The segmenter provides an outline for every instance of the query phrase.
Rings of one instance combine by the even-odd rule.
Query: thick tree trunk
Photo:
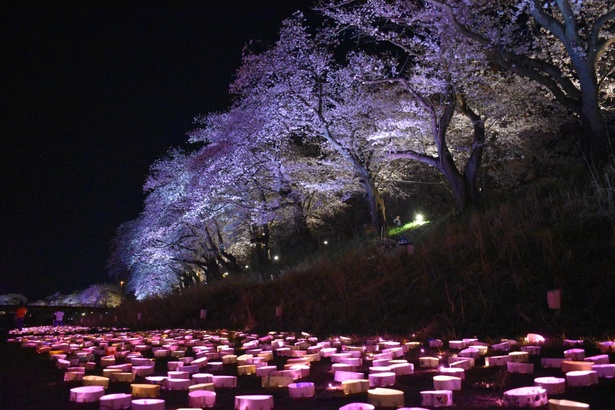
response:
[[[453,195],[457,202],[457,209],[459,212],[463,212],[467,206],[471,196],[469,182],[458,170],[451,155],[448,152],[439,158],[440,166],[440,170],[450,185]]]
[[[462,213],[469,206],[475,207],[478,203],[479,199],[478,180],[478,174],[482,160],[484,136],[484,126],[482,120],[468,108],[460,104],[462,112],[472,120],[474,125],[474,141],[470,157],[465,165],[463,174],[460,173],[445,143],[444,155],[439,158],[439,168],[449,183],[452,191],[457,201],[457,210]]]
[[[206,268],[206,278],[207,284],[217,280],[221,279],[220,268],[216,256],[211,256],[206,258],[205,264]]]
[[[254,224],[251,229],[251,242],[255,244],[255,250],[256,262],[258,266],[263,267],[268,265],[271,261],[269,244],[270,238],[270,234],[268,225],[258,225]]]
[[[223,238],[222,233],[218,225],[217,221],[214,221],[214,224],[216,231],[219,246],[216,247],[217,257],[220,264],[228,270],[234,272],[238,272],[242,271],[242,267],[238,263],[236,257],[226,251],[226,247]]]
[[[557,17],[558,13],[550,14],[539,0],[534,0],[529,8],[529,12],[537,23],[558,39],[565,48],[571,60],[578,83],[569,78],[565,68],[558,67],[548,60],[544,60],[527,55],[502,52],[499,42],[495,42],[457,20],[455,9],[445,1],[437,0],[427,0],[427,2],[442,8],[447,16],[448,20],[459,33],[467,38],[492,49],[494,55],[499,55],[498,63],[505,69],[535,81],[546,87],[563,106],[573,111],[580,117],[584,133],[581,137],[581,143],[584,154],[590,164],[595,167],[599,167],[607,163],[613,153],[613,149],[604,116],[599,104],[599,83],[597,79],[596,66],[602,55],[613,44],[613,40],[599,35],[605,26],[615,18],[615,9],[608,10],[587,27],[585,19],[581,24],[574,14],[569,1],[558,1],[551,7],[557,7],[561,20]],[[583,45],[585,38],[588,44]],[[586,33],[581,34],[581,29]]]
[[[480,193],[478,187],[478,173],[480,169],[480,158],[477,162],[471,159],[466,165],[464,172],[464,178],[466,189],[466,194],[469,199],[469,201],[473,206],[477,206],[479,202]]]
[[[463,95],[459,93],[458,100],[460,111],[472,122],[473,128],[473,141],[470,156],[465,166],[463,176],[465,183],[466,199],[467,197],[474,207],[477,205],[479,200],[479,191],[477,183],[478,179],[478,174],[482,162],[485,139],[485,128],[483,119],[469,107]]]
[[[302,243],[312,249],[318,249],[318,242],[308,224],[307,219],[303,212],[299,209],[298,215],[295,218],[295,230]]]
[[[584,153],[589,162],[593,166],[600,166],[606,164],[612,152],[608,129],[600,107],[598,103],[598,93],[595,78],[590,78],[586,79],[580,76],[581,81],[582,97],[581,106],[579,112],[583,128],[582,147]]]
[[[602,41],[598,34],[605,23],[615,17],[614,10],[610,11],[594,22],[588,33],[592,33],[587,37],[587,44],[583,45],[582,36],[571,7],[568,1],[558,1],[557,5],[562,15],[563,19],[560,24],[540,7],[534,7],[531,12],[532,16],[544,27],[557,37],[561,41],[570,57],[578,82],[579,93],[568,93],[568,98],[574,101],[583,127],[582,146],[584,154],[590,165],[599,167],[606,164],[612,152],[608,131],[599,102],[599,84],[596,70],[599,59],[610,41]]]
[[[455,167],[450,165],[451,160],[449,161],[442,161],[442,167],[441,171],[450,185],[453,194],[457,202],[456,208],[458,212],[462,212],[470,208],[476,207],[480,197],[477,182],[478,168],[476,163],[468,163],[465,171],[463,175],[460,174]]]
[[[379,233],[382,227],[386,226],[386,216],[385,212],[386,210],[384,200],[380,194],[378,189],[366,169],[363,168],[358,170],[361,176],[360,180],[365,189],[371,221],[374,232]]]
[[[601,112],[584,108],[582,114],[583,136],[582,147],[585,155],[592,166],[599,167],[607,163],[609,157],[612,153],[612,150],[607,127]]]

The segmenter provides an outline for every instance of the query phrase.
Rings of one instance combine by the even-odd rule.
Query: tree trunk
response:
[[[483,148],[485,141],[485,124],[482,118],[470,108],[462,94],[455,94],[456,107],[472,122],[473,132],[472,148],[469,159],[465,166],[462,174],[457,167],[446,142],[446,134],[450,120],[443,117],[437,130],[440,147],[440,154],[438,167],[450,185],[457,202],[457,210],[461,212],[465,211],[469,205],[475,206],[478,204],[479,196],[477,183],[479,171],[483,156]]]
[[[373,229],[378,234],[381,228],[386,225],[386,217],[384,200],[380,194],[379,191],[369,173],[364,167],[358,170],[360,177],[360,183],[364,186]]]
[[[597,82],[595,76],[595,71],[587,71],[579,74],[580,85],[582,92],[581,106],[579,112],[583,128],[582,145],[583,152],[592,166],[600,166],[606,164],[612,152],[608,130],[602,111],[598,103],[598,95]]]
[[[270,255],[270,250],[269,246],[270,236],[269,228],[267,224],[259,225],[253,224],[251,230],[251,242],[255,244],[255,250],[256,262],[258,266],[263,267],[269,264],[271,260]]]
[[[469,182],[457,169],[451,154],[447,152],[447,153],[439,158],[440,170],[450,185],[453,195],[457,202],[457,210],[462,213],[467,207],[469,199],[471,196]]]
[[[601,56],[612,45],[612,40],[606,40],[598,35],[606,24],[615,17],[615,10],[610,10],[595,20],[592,27],[583,27],[587,31],[589,44],[582,46],[582,37],[578,31],[581,27],[577,22],[568,1],[558,1],[555,6],[559,9],[562,19],[561,21],[544,10],[539,1],[535,0],[530,8],[530,13],[537,23],[558,39],[565,48],[571,60],[578,82],[578,86],[568,78],[567,69],[555,67],[550,61],[525,55],[517,55],[513,53],[502,53],[500,45],[460,22],[456,17],[455,9],[446,2],[439,0],[426,0],[430,3],[442,8],[446,14],[449,21],[459,33],[469,39],[492,49],[495,55],[499,54],[498,63],[505,69],[538,82],[547,88],[563,106],[574,111],[580,117],[583,128],[581,143],[584,154],[591,166],[598,167],[606,164],[613,151],[604,115],[599,105],[599,84],[597,80],[596,66]]]
[[[557,37],[563,44],[569,56],[578,80],[579,94],[568,95],[575,102],[576,110],[581,120],[583,131],[581,145],[585,156],[591,166],[598,167],[606,164],[612,152],[607,128],[599,102],[599,86],[596,69],[600,57],[610,42],[601,40],[594,30],[600,31],[603,24],[615,16],[612,10],[598,19],[590,29],[592,33],[588,36],[588,45],[582,46],[581,41],[582,37],[576,24],[572,9],[567,1],[558,1],[557,6],[562,14],[563,20],[560,26],[539,7],[535,7],[531,12],[536,21]]]
[[[216,248],[218,260],[220,264],[226,268],[226,269],[236,273],[242,271],[242,267],[238,263],[236,257],[226,251],[226,247],[222,235],[222,233],[218,225],[217,221],[214,220],[214,224],[216,231],[219,246]]]
[[[466,198],[469,198],[473,206],[477,205],[479,200],[478,179],[478,174],[482,162],[485,139],[485,128],[483,119],[475,112],[468,105],[465,98],[462,94],[458,94],[458,105],[461,112],[472,122],[473,128],[473,141],[470,156],[465,166],[463,176],[465,183]]]
[[[221,278],[221,276],[218,262],[216,257],[212,255],[205,258],[205,262],[206,282],[211,283]]]
[[[295,218],[295,224],[294,224],[297,235],[301,242],[310,249],[317,249],[319,245],[318,246],[318,241],[314,236],[312,231],[308,225],[306,216],[301,212],[301,209],[299,209]]]

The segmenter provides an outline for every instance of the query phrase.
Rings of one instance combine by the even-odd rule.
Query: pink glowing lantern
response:
[[[430,390],[426,391],[421,391],[420,393],[422,401],[422,406],[439,407],[449,407],[453,405],[453,395],[451,390]]]
[[[214,407],[216,399],[216,394],[214,391],[206,390],[196,390],[188,393],[189,399],[189,405],[194,408],[209,408]]]
[[[459,377],[444,375],[437,375],[433,377],[434,390],[450,390],[454,391],[461,390],[462,381],[463,380]]]
[[[353,403],[350,403],[343,406],[338,409],[340,410],[375,410],[375,406],[368,403],[357,402]]]
[[[561,394],[565,393],[566,379],[558,377],[539,377],[534,379],[534,384],[545,389],[548,395],[554,395]]]
[[[272,395],[243,395],[235,397],[235,401],[234,410],[251,410],[255,409],[264,410],[269,410],[273,408],[274,404]]]
[[[104,409],[115,410],[123,409],[127,409],[131,407],[132,398],[131,394],[123,393],[117,393],[113,394],[110,394],[100,397],[100,407]]]
[[[70,401],[75,402],[81,403],[90,402],[95,402],[99,400],[104,394],[104,386],[81,386],[81,387],[70,388]]]
[[[568,385],[573,387],[582,386],[589,386],[594,384],[598,384],[598,375],[596,371],[592,370],[582,370],[580,371],[571,371],[566,373],[566,379]]]
[[[368,375],[369,383],[370,387],[382,387],[393,386],[396,381],[396,374],[393,372],[383,372],[379,373],[372,373]]]
[[[369,390],[369,379],[348,379],[343,381],[341,385],[345,395],[364,393]]]
[[[561,290],[557,289],[553,290],[551,290],[547,292],[547,299],[548,305],[550,309],[558,310],[561,309]]]
[[[292,398],[302,398],[313,397],[315,393],[314,383],[310,382],[301,382],[297,383],[292,383],[288,385],[289,395]]]
[[[538,386],[533,386],[529,387],[521,387],[504,392],[504,405],[508,407],[540,407],[546,405],[548,400],[546,389]]]
[[[613,341],[603,341],[605,342],[600,342],[598,345],[601,353],[604,353],[615,352],[615,342]]]
[[[133,410],[165,410],[165,400],[161,399],[134,399],[131,403]]]
[[[546,339],[542,336],[538,334],[534,333],[528,333],[525,339],[526,342],[530,344],[540,344],[544,343]]]

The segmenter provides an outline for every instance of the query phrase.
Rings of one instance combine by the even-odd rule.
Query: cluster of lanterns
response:
[[[534,373],[535,364],[540,361],[542,368],[560,368],[563,377],[536,377],[534,386],[523,386],[504,392],[503,402],[512,407],[538,407],[547,405],[559,410],[561,399],[549,399],[548,395],[564,395],[567,386],[588,386],[600,383],[600,379],[615,378],[615,364],[610,363],[610,354],[615,353],[615,341],[602,341],[593,346],[602,354],[586,357],[584,340],[564,340],[562,357],[539,357],[542,345],[548,341],[540,334],[530,333],[523,340],[502,339],[495,343],[482,342],[475,338],[449,340],[447,350],[442,340],[433,338],[425,341],[389,340],[374,338],[359,340],[341,336],[321,340],[307,333],[270,332],[264,335],[227,331],[212,332],[186,329],[173,329],[144,332],[132,332],[125,329],[106,329],[96,332],[89,328],[67,326],[57,327],[26,328],[27,335],[14,333],[11,341],[50,355],[58,367],[65,370],[65,380],[84,380],[84,387],[99,386],[95,388],[71,390],[71,401],[106,400],[132,400],[132,407],[142,405],[141,400],[152,400],[164,410],[164,400],[159,398],[160,389],[187,390],[192,402],[214,404],[216,394],[192,391],[237,387],[237,376],[261,377],[263,387],[285,387],[290,397],[315,397],[319,391],[338,392],[348,396],[367,392],[368,403],[357,402],[353,408],[384,407],[402,407],[405,403],[404,392],[394,388],[400,378],[419,372],[433,372],[433,390],[421,391],[422,406],[447,407],[453,405],[454,392],[462,389],[465,373],[476,367],[501,366],[509,373]],[[311,365],[323,361],[331,375],[331,380],[324,386],[319,387],[309,380]],[[273,408],[273,398],[269,395],[236,396],[238,406],[250,406],[258,402],[263,409]],[[122,397],[103,394],[110,382],[131,382],[131,393],[124,392]],[[154,365],[158,361],[165,364],[164,374],[154,374],[162,370]],[[573,402],[563,400],[568,407]],[[234,374],[226,374],[231,368]]]

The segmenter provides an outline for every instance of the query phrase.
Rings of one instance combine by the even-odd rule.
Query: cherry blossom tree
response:
[[[132,240],[137,230],[137,219],[125,222],[115,229],[115,234],[110,245],[110,249],[105,268],[108,276],[117,281],[123,281],[125,284],[130,275],[130,261]]]
[[[411,2],[390,2],[382,0],[362,1],[323,1],[319,10],[337,23],[340,28],[350,32],[366,46],[374,47],[369,41],[395,48],[404,64],[388,71],[387,76],[373,82],[382,83],[395,83],[397,87],[385,94],[389,101],[386,120],[377,125],[379,138],[389,140],[389,159],[411,159],[436,167],[446,179],[457,202],[457,209],[462,210],[469,204],[476,204],[478,199],[478,173],[482,163],[488,130],[494,136],[499,123],[505,116],[501,107],[521,113],[528,109],[518,98],[508,98],[506,102],[493,100],[495,90],[507,95],[520,93],[519,85],[497,73],[483,70],[477,58],[484,51],[473,45],[459,47],[452,33],[436,21],[432,10]],[[517,127],[530,125],[516,119]],[[397,101],[401,106],[395,107]]]
[[[134,294],[137,299],[171,293],[176,287],[177,279],[172,271],[164,261],[171,259],[172,254],[168,253],[162,241],[151,240],[152,235],[145,218],[143,214],[139,218],[125,223],[117,230],[113,242],[111,255],[107,263],[110,275],[125,280],[125,287],[126,291]]]
[[[140,298],[177,291],[195,283],[219,280],[227,273],[240,273],[246,264],[266,267],[270,262],[272,242],[282,243],[293,233],[309,238],[323,218],[343,210],[347,198],[359,193],[365,196],[374,229],[379,229],[387,222],[383,194],[410,169],[405,158],[434,167],[446,178],[460,210],[478,199],[478,174],[486,152],[511,153],[520,142],[514,138],[523,131],[554,123],[561,113],[551,107],[537,83],[522,81],[506,72],[485,66],[491,51],[479,42],[461,42],[439,7],[430,4],[379,0],[330,1],[320,10],[340,24],[336,27],[309,28],[301,14],[284,22],[278,42],[263,51],[244,50],[243,62],[230,89],[236,99],[225,112],[207,114],[197,119],[198,128],[190,134],[191,152],[174,150],[153,165],[144,187],[147,194],[142,215],[118,229],[108,269],[118,278],[128,278],[127,288]],[[352,28],[353,39],[340,29]],[[550,112],[549,120],[539,119],[544,112]]]
[[[433,23],[425,19],[425,14],[421,8],[408,5],[404,9],[385,1],[345,2],[341,1],[330,1],[319,10],[332,19],[341,27],[355,33],[356,37],[391,45],[404,55],[405,67],[390,69],[386,76],[373,81],[380,84],[395,83],[394,87],[386,93],[387,107],[386,119],[377,126],[379,140],[392,141],[387,148],[389,160],[406,159],[416,160],[438,169],[446,179],[457,202],[457,208],[462,210],[470,203],[475,204],[478,199],[477,174],[480,167],[485,139],[485,120],[469,106],[467,97],[453,73],[454,66],[447,60],[446,39]],[[455,112],[460,112],[469,119],[473,130],[469,142],[464,142],[468,147],[465,165],[461,164],[459,156],[454,153],[449,144],[451,124],[455,121]],[[411,35],[399,28],[398,21],[403,19],[412,29]],[[427,141],[422,137],[429,135]]]
[[[477,0],[471,1],[449,0],[425,0],[427,10],[432,12],[432,19],[450,27],[466,40],[473,42],[484,49],[487,62],[498,66],[536,82],[548,90],[562,105],[580,118],[584,133],[581,141],[584,152],[590,163],[603,164],[612,153],[612,147],[603,110],[607,104],[612,108],[614,70],[613,59],[613,44],[615,40],[615,6],[609,1],[556,0],[552,1],[528,0]],[[412,2],[396,1],[395,5],[402,9]],[[407,22],[402,16],[394,22],[405,27]],[[463,45],[461,38],[457,44]]]
[[[207,169],[213,166],[215,157],[210,150],[203,150],[195,153],[174,155],[167,160],[161,161],[154,166],[145,186],[149,194],[146,200],[146,212],[158,218],[158,225],[165,229],[160,233],[171,233],[165,244],[172,245],[169,251],[176,255],[171,261],[176,265],[173,269],[178,277],[180,288],[203,281],[212,281],[221,277],[224,269],[239,270],[236,258],[226,250],[224,238],[220,228],[219,220],[224,214],[218,211],[224,208],[222,202],[214,206],[208,195],[216,193]],[[204,209],[211,205],[209,214],[204,214]]]
[[[8,293],[10,294],[6,294],[0,295],[0,305],[17,305],[21,302],[26,303],[28,302],[28,299],[22,294],[12,293]]]
[[[199,282],[209,282],[243,270],[242,266],[254,256],[252,266],[264,267],[270,263],[270,239],[277,232],[289,232],[294,225],[300,231],[326,210],[336,209],[334,204],[341,203],[341,189],[335,190],[336,183],[328,184],[328,189],[315,190],[316,183],[330,168],[312,164],[304,146],[289,136],[288,140],[296,142],[281,144],[282,138],[274,137],[259,113],[246,106],[237,106],[224,113],[213,113],[199,119],[200,128],[191,133],[190,141],[202,146],[190,154],[174,150],[165,158],[152,165],[150,175],[144,186],[148,193],[144,211],[138,219],[122,226],[118,231],[108,269],[117,277],[129,277],[127,288],[140,298],[176,291]]]
[[[374,126],[377,117],[383,113],[383,108],[373,104],[375,100],[369,98],[371,88],[377,88],[365,81],[370,78],[381,78],[386,67],[381,58],[375,58],[363,53],[349,54],[346,58],[347,64],[339,64],[335,55],[337,42],[332,31],[324,30],[311,34],[305,25],[303,16],[297,15],[284,23],[279,39],[275,46],[261,53],[253,53],[248,50],[244,53],[243,63],[231,88],[231,92],[237,94],[243,103],[256,107],[263,111],[273,135],[298,135],[319,144],[324,159],[341,164],[346,168],[345,174],[352,175],[352,179],[346,182],[347,187],[358,184],[365,195],[374,229],[379,230],[386,221],[385,206],[381,191],[380,171],[384,158],[381,151],[368,142],[368,136],[375,131]],[[323,185],[329,181],[320,181]]]
[[[188,263],[184,263],[185,259],[192,260],[197,258],[193,253],[198,252],[198,246],[185,246],[193,237],[188,226],[181,221],[181,209],[177,206],[185,199],[186,163],[186,156],[178,151],[172,151],[167,158],[156,162],[152,167],[152,174],[145,186],[150,190],[146,200],[145,209],[137,219],[124,224],[117,230],[107,267],[111,276],[126,281],[126,290],[135,294],[139,300],[148,296],[161,295],[177,290],[185,285],[191,275],[194,282],[202,281],[202,276],[190,274],[194,271]]]
[[[311,229],[323,215],[342,206],[341,196],[344,186],[338,183],[334,177],[334,170],[319,160],[320,153],[306,143],[304,136],[291,133],[267,117],[268,111],[257,105],[239,101],[225,113],[209,115],[199,120],[200,128],[191,133],[191,141],[195,143],[205,143],[209,150],[216,150],[218,166],[208,170],[207,175],[213,176],[220,190],[214,195],[208,195],[217,205],[224,204],[232,211],[232,217],[242,228],[240,236],[248,233],[250,245],[255,249],[256,266],[266,266],[270,261],[270,240],[279,230],[282,237],[293,231],[305,238],[311,236]],[[336,175],[344,175],[343,169]]]
[[[79,292],[77,297],[79,305],[84,306],[118,307],[122,301],[122,293],[119,285],[113,284],[94,284]]]
[[[127,288],[139,299],[150,296],[169,293],[202,282],[214,281],[222,276],[221,261],[236,265],[233,257],[228,255],[220,241],[222,235],[218,232],[214,220],[207,218],[198,219],[190,214],[195,202],[194,195],[200,194],[202,190],[192,190],[195,177],[192,168],[194,156],[173,150],[167,158],[156,162],[152,167],[151,174],[145,185],[148,195],[145,202],[145,208],[140,217],[125,227],[116,239],[116,248],[113,252],[118,254],[122,269],[128,275]]]

